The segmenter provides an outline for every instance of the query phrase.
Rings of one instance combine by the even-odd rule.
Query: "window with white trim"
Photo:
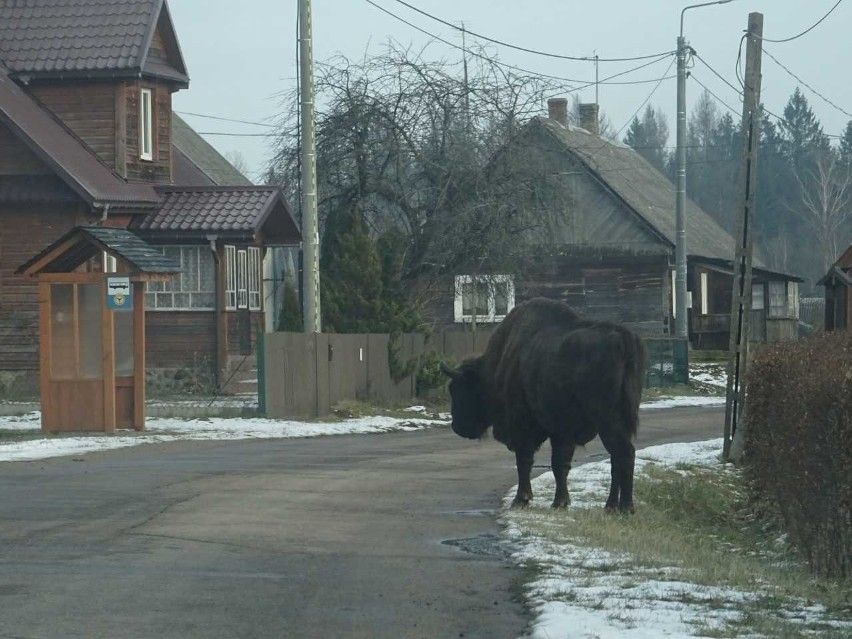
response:
[[[261,250],[257,247],[237,248],[233,246],[225,246],[227,282],[226,294],[228,310],[248,309],[254,311],[260,311],[262,298],[261,285]]]
[[[515,298],[514,284],[511,275],[500,275],[480,276],[460,275],[455,277],[454,321],[458,323],[481,323],[498,322],[502,320],[514,306]]]
[[[768,315],[771,318],[799,318],[798,282],[774,281],[768,283],[769,294]]]
[[[700,310],[702,315],[707,315],[709,311],[709,293],[708,272],[700,272],[700,284],[701,306]]]
[[[227,275],[226,282],[226,308],[230,310],[237,308],[237,277],[236,250],[236,246],[225,246],[226,266],[226,271]]]
[[[181,265],[181,272],[167,282],[148,282],[146,286],[146,309],[151,310],[215,310],[215,266],[212,253],[208,246],[169,246],[161,248],[163,254]]]
[[[141,88],[139,104],[140,108],[139,117],[139,137],[140,159],[149,161],[153,161],[154,132],[153,119],[153,90],[149,88]]]
[[[102,254],[103,273],[117,273],[117,258],[104,251]]]

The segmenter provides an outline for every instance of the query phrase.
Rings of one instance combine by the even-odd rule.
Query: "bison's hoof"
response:
[[[515,510],[519,509],[523,509],[528,507],[531,499],[520,497],[516,497],[511,504],[510,508]]]
[[[614,505],[607,503],[605,506],[605,511],[608,513],[615,513],[623,515],[628,515],[635,514],[635,509],[633,504]]]
[[[567,508],[570,504],[570,500],[557,499],[553,501],[551,507],[554,509],[563,509]]]

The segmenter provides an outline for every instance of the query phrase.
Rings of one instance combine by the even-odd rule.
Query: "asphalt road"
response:
[[[523,634],[530,619],[519,598],[524,570],[509,564],[499,543],[496,516],[503,495],[516,483],[513,456],[495,441],[467,442],[444,426],[421,432],[282,440],[170,443],[34,462],[0,463],[0,639],[299,638],[439,639],[451,637],[513,639]],[[722,410],[693,408],[643,412],[638,445],[704,439],[721,433]],[[596,442],[576,455],[576,462],[600,457],[604,452]],[[546,445],[536,462],[544,473],[550,457]]]

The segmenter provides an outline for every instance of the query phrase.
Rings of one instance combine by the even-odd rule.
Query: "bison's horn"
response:
[[[458,370],[451,367],[443,360],[440,363],[440,368],[441,372],[445,374],[448,377],[452,378],[456,378],[461,374]]]

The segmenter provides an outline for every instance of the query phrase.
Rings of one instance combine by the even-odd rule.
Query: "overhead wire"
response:
[[[717,95],[696,77],[694,73],[691,73],[689,78],[693,80],[698,84],[706,91],[717,101],[724,106],[729,110],[735,114],[740,116],[740,113]]]
[[[541,56],[559,59],[578,61],[599,62],[619,62],[640,60],[660,57],[675,53],[675,51],[669,51],[653,54],[626,57],[606,58],[595,56],[574,56],[552,53],[513,44],[472,31],[429,13],[403,0],[394,0],[398,3],[424,16],[451,28],[497,45],[516,50]]]
[[[240,119],[228,118],[229,117],[216,116],[191,112],[174,110],[174,112],[180,115],[184,115],[220,121],[238,123],[271,128],[276,128],[276,126],[272,124]]]
[[[771,39],[764,37],[760,38],[765,42],[776,43],[784,43],[792,41],[808,33],[815,28],[830,16],[841,3],[844,0],[838,0],[827,13],[811,26],[797,35],[788,38],[780,39]]]
[[[572,83],[582,83],[584,87],[576,87],[571,90],[575,91],[589,86],[593,86],[597,83],[583,80],[548,74],[527,69],[503,62],[452,42],[420,27],[380,5],[373,0],[364,0],[369,4],[384,13],[423,34],[435,40],[502,68],[506,68],[529,75],[538,77]],[[635,71],[665,59],[674,53],[666,52],[650,62],[600,80],[597,84],[610,84],[609,79]],[[648,80],[652,82],[656,80]]]
[[[763,52],[774,62],[779,66],[787,73],[807,88],[815,95],[834,108],[848,117],[852,118],[852,113],[841,107],[815,89],[808,83],[782,63],[774,56],[763,47]]]

